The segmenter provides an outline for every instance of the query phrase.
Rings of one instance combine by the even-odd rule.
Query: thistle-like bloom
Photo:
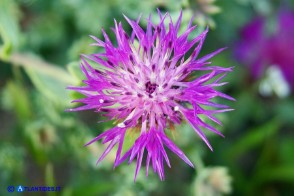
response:
[[[294,44],[294,13],[286,10],[281,10],[277,16],[275,21],[271,21],[268,19],[263,17],[259,17],[254,19],[242,29],[241,34],[241,39],[236,48],[236,56],[239,61],[249,66],[254,77],[258,78],[264,75],[268,69],[273,70],[272,66],[276,70],[281,70],[283,76],[287,82],[290,87],[294,90],[294,57],[292,52]],[[276,28],[269,29],[270,25]],[[281,87],[281,83],[277,85]]]
[[[171,167],[166,151],[166,147],[180,157],[184,162],[193,167],[191,162],[166,134],[168,128],[172,129],[175,124],[179,124],[184,120],[188,121],[203,141],[213,150],[201,128],[202,127],[222,136],[222,134],[213,127],[205,123],[199,116],[204,115],[216,123],[221,124],[214,114],[230,110],[227,106],[215,103],[210,99],[219,96],[230,100],[234,99],[216,90],[213,88],[226,84],[219,81],[233,68],[224,68],[216,66],[212,66],[206,61],[223,50],[222,48],[201,58],[197,59],[208,29],[190,41],[188,39],[189,34],[197,27],[192,25],[192,18],[184,34],[178,35],[182,17],[182,12],[175,24],[168,13],[163,15],[159,12],[160,19],[159,25],[152,23],[150,16],[147,20],[147,26],[146,33],[138,24],[140,19],[133,21],[125,17],[132,29],[130,38],[124,30],[121,23],[115,22],[114,32],[117,44],[113,44],[103,29],[104,41],[92,36],[95,41],[93,45],[103,48],[105,52],[82,56],[81,68],[87,79],[83,81],[86,86],[78,87],[69,87],[69,89],[82,93],[86,97],[75,101],[85,104],[69,111],[76,111],[93,109],[97,112],[101,112],[111,120],[116,120],[117,124],[112,128],[104,132],[85,145],[88,145],[103,138],[102,143],[109,143],[106,149],[97,162],[98,164],[117,145],[118,145],[114,167],[128,159],[129,164],[136,158],[135,180],[142,163],[144,151],[146,155],[146,175],[148,175],[149,165],[152,165],[154,172],[158,173],[160,179],[164,180],[164,162]],[[123,153],[125,136],[127,132],[139,133],[133,145]],[[217,110],[207,110],[203,106],[217,107]],[[192,72],[204,74],[198,77],[193,76]],[[167,19],[169,21],[167,29],[164,25]]]

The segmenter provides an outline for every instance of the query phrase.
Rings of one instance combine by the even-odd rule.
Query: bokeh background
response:
[[[294,194],[294,101],[293,96],[294,48],[294,0],[151,0],[147,1],[123,0],[0,0],[0,195],[14,195],[7,192],[7,185],[46,186],[61,186],[61,192],[39,193],[41,195],[194,195],[200,196],[229,195],[268,195],[273,196]],[[152,171],[146,179],[144,170],[140,172],[135,184],[133,180],[135,165],[125,163],[113,170],[112,165],[115,155],[113,151],[100,165],[96,166],[96,160],[106,147],[98,142],[87,147],[82,146],[89,140],[112,126],[112,122],[98,123],[101,119],[100,115],[91,111],[74,113],[63,112],[67,108],[77,107],[70,101],[82,95],[65,90],[67,85],[81,85],[83,77],[79,68],[79,54],[90,54],[98,49],[88,45],[94,41],[88,35],[94,35],[102,39],[101,27],[114,38],[110,29],[114,24],[113,20],[122,21],[125,29],[131,31],[122,14],[134,19],[142,13],[144,19],[151,13],[156,22],[156,7],[163,12],[167,11],[176,18],[183,9],[183,30],[193,15],[195,16],[193,23],[198,25],[195,35],[209,26],[210,30],[206,39],[201,55],[211,52],[226,45],[228,49],[212,59],[213,64],[226,67],[235,66],[234,71],[224,79],[229,84],[219,89],[235,98],[236,102],[226,102],[220,98],[217,102],[227,104],[236,110],[218,116],[224,124],[218,128],[226,135],[225,139],[207,132],[214,150],[210,151],[207,147],[188,125],[182,125],[176,128],[175,142],[195,164],[196,168],[192,169],[170,152],[172,168],[165,168],[166,178],[162,183]],[[145,28],[146,22],[143,18],[140,24]]]

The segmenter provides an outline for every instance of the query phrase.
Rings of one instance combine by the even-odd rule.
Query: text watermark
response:
[[[7,189],[8,192],[15,192],[13,191],[18,192],[57,192],[61,191],[61,187],[59,186],[25,186],[20,185],[16,186],[8,186]]]

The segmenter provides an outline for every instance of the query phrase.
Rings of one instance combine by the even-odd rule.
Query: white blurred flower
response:
[[[259,91],[261,95],[266,96],[271,96],[272,94],[276,94],[279,98],[283,98],[288,96],[290,93],[290,87],[286,80],[285,79],[282,72],[281,71],[278,66],[273,65],[273,66],[268,67],[265,74],[265,77],[261,82],[259,86]]]
[[[228,170],[226,167],[222,167],[218,166],[220,167],[215,167],[205,168],[200,171],[195,180],[193,188],[193,192],[195,196],[218,196],[231,193],[232,189],[231,184],[232,181],[232,177],[228,174]]]

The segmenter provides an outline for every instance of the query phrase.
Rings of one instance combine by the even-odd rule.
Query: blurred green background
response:
[[[221,195],[294,195],[294,158],[293,154],[294,144],[294,109],[293,90],[288,96],[281,98],[276,95],[262,96],[258,90],[261,79],[253,80],[247,67],[233,58],[235,44],[240,38],[240,29],[256,16],[261,15],[267,18],[275,17],[278,11],[284,7],[294,10],[294,1],[264,0],[153,0],[145,1],[125,0],[0,0],[0,135],[0,195],[21,194],[7,192],[7,185],[44,186],[61,186],[61,192],[35,193],[42,195],[192,195],[208,196]],[[183,29],[191,17],[195,16],[194,24],[198,24],[197,34],[207,27],[211,27],[200,55],[211,52],[221,47],[228,46],[227,50],[213,59],[213,64],[227,67],[235,66],[234,71],[225,79],[229,84],[219,89],[237,99],[237,102],[227,102],[235,111],[218,115],[224,126],[218,127],[224,134],[226,139],[207,133],[215,152],[211,152],[187,124],[176,128],[176,143],[196,165],[195,169],[191,168],[170,152],[172,169],[165,168],[166,178],[162,183],[152,171],[146,179],[144,170],[140,172],[136,184],[133,180],[135,165],[125,163],[113,170],[114,151],[103,162],[96,167],[96,160],[106,147],[98,142],[87,147],[82,146],[89,140],[112,126],[112,123],[97,123],[102,116],[91,111],[72,113],[63,111],[76,106],[69,102],[81,95],[64,89],[69,85],[81,85],[82,76],[79,66],[79,54],[90,54],[98,49],[88,45],[93,42],[89,35],[94,35],[102,39],[101,27],[113,37],[110,28],[114,26],[113,20],[122,21],[125,29],[130,32],[130,28],[125,22],[122,13],[135,20],[142,12],[144,19],[151,13],[156,15],[156,8],[169,12],[176,18],[183,9]],[[146,21],[142,20],[141,25],[145,27]]]

